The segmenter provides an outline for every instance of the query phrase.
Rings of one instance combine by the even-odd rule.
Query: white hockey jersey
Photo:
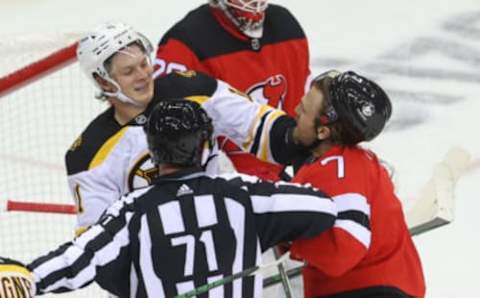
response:
[[[185,98],[200,103],[212,119],[216,136],[223,135],[227,136],[245,150],[254,154],[263,160],[275,162],[279,153],[272,152],[273,145],[271,143],[272,128],[275,123],[282,123],[281,129],[277,129],[278,133],[284,133],[293,120],[287,117],[284,112],[252,101],[244,94],[233,88],[226,83],[196,72],[188,71],[169,75],[155,80],[155,96],[145,112],[139,115],[127,124],[122,126],[114,119],[114,109],[110,108],[93,120],[68,151],[66,155],[66,164],[68,175],[68,183],[78,208],[77,234],[82,232],[85,228],[95,223],[106,209],[123,195],[135,189],[150,185],[157,172],[150,159],[145,135],[142,127],[155,103],[163,99],[174,98]],[[218,148],[211,151],[206,173],[213,174],[218,173]]]

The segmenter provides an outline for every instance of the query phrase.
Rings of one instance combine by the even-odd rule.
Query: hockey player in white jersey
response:
[[[283,134],[294,121],[286,116],[284,112],[250,101],[248,97],[224,83],[202,74],[193,72],[173,73],[154,81],[152,77],[153,68],[150,62],[151,45],[145,37],[131,27],[122,23],[108,23],[101,26],[81,40],[77,50],[77,55],[81,67],[99,91],[97,97],[110,102],[110,107],[91,122],[67,152],[66,159],[69,186],[78,206],[77,235],[96,222],[105,210],[121,196],[137,188],[150,185],[158,172],[150,160],[142,128],[154,103],[159,100],[180,97],[201,103],[212,118],[216,135],[226,135],[245,150],[251,152],[264,160],[281,160],[283,151],[274,155],[270,148],[274,147],[274,141],[269,140],[271,134]],[[210,174],[216,173],[216,146],[211,147],[204,165]]]
[[[212,121],[198,103],[185,100],[166,100],[157,104],[153,109],[145,127],[146,136],[153,160],[160,174],[152,180],[152,186],[139,189],[116,201],[101,218],[99,222],[72,241],[37,259],[25,267],[14,261],[0,258],[0,273],[5,271],[4,278],[11,280],[20,277],[25,285],[21,289],[38,295],[50,292],[61,293],[80,288],[94,280],[103,288],[120,297],[172,297],[261,264],[261,253],[280,242],[303,238],[311,238],[333,226],[337,215],[337,209],[332,199],[316,189],[298,184],[263,182],[251,176],[231,175],[212,177],[206,174],[201,166],[203,153],[212,141]],[[211,290],[205,296],[212,298],[235,297],[247,297],[258,298],[262,296],[262,277],[255,274]],[[33,278],[34,284],[27,283]]]

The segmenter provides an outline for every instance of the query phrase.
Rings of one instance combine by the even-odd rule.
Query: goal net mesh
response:
[[[93,87],[80,70],[78,65],[75,61],[27,84],[20,82],[23,86],[0,96],[0,206],[4,206],[7,200],[47,203],[73,204],[73,200],[67,186],[64,158],[65,152],[90,121],[100,112],[106,108],[106,104],[95,101]],[[74,233],[75,216],[46,213],[18,212],[2,212],[0,214],[0,255],[28,262],[41,254],[45,253],[71,238]],[[69,45],[74,44],[79,34],[64,34],[51,36],[35,36],[7,37],[0,39],[0,85],[4,88],[6,80],[12,77],[7,76],[22,68],[26,74],[37,72],[35,62]],[[99,289],[94,286],[81,291],[66,295],[66,297],[106,297]],[[0,95],[6,90],[0,90]]]

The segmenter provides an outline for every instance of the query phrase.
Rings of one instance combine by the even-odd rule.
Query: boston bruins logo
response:
[[[82,136],[81,136],[77,138],[74,142],[69,149],[70,151],[74,151],[78,148],[79,148],[82,143]]]
[[[143,187],[151,185],[153,181],[158,175],[158,169],[153,164],[148,153],[146,153],[135,163],[131,169],[128,174],[128,190],[131,191]]]

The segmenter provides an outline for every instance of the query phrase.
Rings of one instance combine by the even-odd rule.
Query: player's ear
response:
[[[113,92],[115,91],[115,87],[109,82],[103,78],[97,75],[98,74],[93,74],[94,78],[102,89],[103,90],[107,92]]]
[[[325,126],[320,126],[318,127],[317,128],[317,139],[322,141],[330,138],[331,134],[331,130],[329,127]]]

